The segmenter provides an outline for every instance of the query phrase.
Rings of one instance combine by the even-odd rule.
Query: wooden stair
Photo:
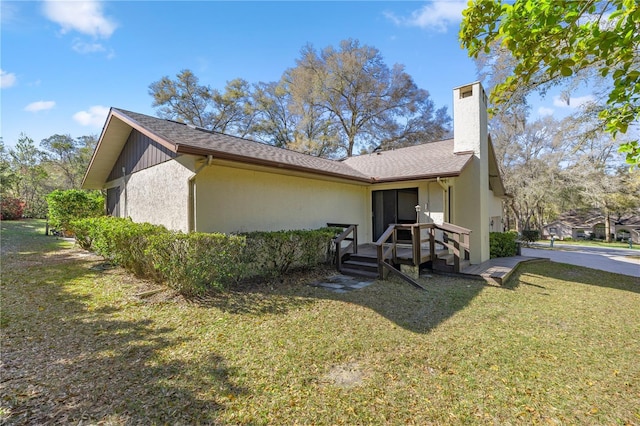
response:
[[[377,257],[374,257],[356,254],[349,254],[342,262],[341,273],[347,275],[365,278],[375,279],[379,278],[378,271]]]
[[[432,263],[432,269],[437,271],[448,272],[455,272],[454,263],[454,255],[445,249],[442,250],[436,250],[436,259]],[[470,265],[469,260],[460,260],[460,268],[461,270]]]

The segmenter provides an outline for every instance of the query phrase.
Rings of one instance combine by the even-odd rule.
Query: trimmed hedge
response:
[[[516,256],[517,252],[517,240],[518,236],[517,232],[490,232],[490,257],[492,258]]]
[[[521,238],[524,242],[529,243],[534,242],[540,239],[540,234],[539,230],[523,230],[521,233]]]
[[[242,276],[244,266],[241,261],[246,240],[242,237],[233,235],[196,233],[166,232],[151,236],[147,241],[148,245],[144,252],[153,267],[153,272],[171,287],[184,294],[197,294],[202,293],[211,288],[222,289],[233,283],[237,282]]]
[[[315,230],[301,230],[266,232],[254,232],[242,234],[247,238],[247,245],[244,260],[247,265],[246,275],[273,276],[279,276],[294,268],[312,268],[318,264],[327,263],[330,259],[331,240],[342,231],[337,228],[323,228]]]
[[[98,191],[87,192],[80,190],[73,189],[69,190],[54,190],[46,196],[48,207],[48,216],[50,225],[57,230],[66,231],[70,231],[72,221],[79,219],[91,217],[98,217],[104,214],[104,196]]]
[[[210,289],[224,289],[244,278],[260,276],[271,277],[280,275],[292,268],[309,268],[327,261],[332,238],[337,234],[336,229],[330,228],[308,231],[257,232],[241,235],[229,235],[217,233],[187,233],[168,231],[165,227],[142,223],[135,223],[128,219],[108,217],[74,220],[71,225],[79,245],[83,248],[91,250],[141,277],[167,283],[171,287],[186,295],[200,294]]]

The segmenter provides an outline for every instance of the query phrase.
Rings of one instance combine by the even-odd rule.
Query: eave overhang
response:
[[[182,144],[176,144],[176,152],[180,154],[201,155],[201,156],[212,155],[214,158],[224,160],[246,164],[250,164],[272,168],[280,170],[288,170],[307,173],[335,178],[346,179],[352,181],[364,183],[371,183],[371,179],[365,177],[361,177],[333,172],[329,171],[282,163],[275,161],[248,156],[240,155],[218,150],[205,149]]]
[[[176,152],[175,145],[161,136],[150,131],[138,123],[134,120],[115,109],[111,108],[86,172],[81,185],[82,189],[102,189],[128,138],[130,133],[134,129],[151,138],[171,151]]]

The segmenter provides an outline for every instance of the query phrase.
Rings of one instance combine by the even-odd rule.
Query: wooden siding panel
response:
[[[124,176],[122,170],[124,166],[125,171],[124,175],[129,175],[136,172],[175,158],[176,154],[145,135],[134,129],[130,134],[125,145],[108,178],[107,181],[111,181]]]
[[[107,189],[107,215],[116,217],[120,217],[120,210],[119,206],[120,198],[120,187],[115,187]]]

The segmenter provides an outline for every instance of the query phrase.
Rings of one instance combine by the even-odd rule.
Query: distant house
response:
[[[360,242],[374,242],[393,223],[449,223],[470,229],[470,263],[476,264],[489,259],[489,231],[502,231],[502,199],[505,193],[487,128],[487,99],[481,84],[474,83],[454,89],[454,138],[410,147],[352,157],[341,161],[319,158],[257,142],[206,130],[181,123],[115,108],[111,109],[83,182],[83,188],[107,190],[107,214],[128,217],[135,221],[161,224],[173,230],[230,233],[260,230],[314,229],[330,223],[357,224]]]
[[[568,238],[575,239],[606,239],[606,219],[600,210],[594,209],[585,211],[573,210],[563,213],[555,220],[547,225],[543,229],[543,238],[549,238],[553,237],[563,240]],[[627,214],[622,216],[610,215],[610,232],[613,239],[627,241],[630,237],[634,243],[640,243],[640,214]]]
[[[616,240],[628,240],[630,237],[635,244],[640,244],[640,211],[636,214],[629,214],[623,215],[614,219],[614,228],[613,230]]]

